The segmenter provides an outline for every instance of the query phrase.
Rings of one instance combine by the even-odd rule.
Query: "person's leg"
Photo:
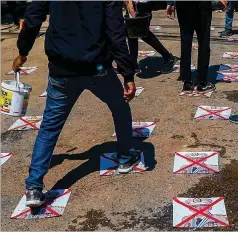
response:
[[[138,70],[139,72],[139,67],[137,59],[138,59],[138,38],[130,38],[127,32],[127,39],[129,52],[135,68],[137,73]],[[126,10],[126,14],[129,16],[128,10],[127,12]],[[135,6],[134,2],[133,5]]]
[[[31,163],[29,170],[29,176],[26,180],[26,189],[28,190],[37,189],[41,190],[44,188],[43,179],[48,171],[52,154],[58,139],[58,137],[73,106],[75,102],[83,90],[77,85],[77,79],[69,78],[49,78],[49,82],[47,90],[47,96],[46,105],[40,129],[35,142]]]
[[[170,58],[171,54],[169,52],[163,45],[155,35],[149,30],[148,35],[145,37],[141,38],[142,40],[148,44],[158,52],[164,59],[164,60],[168,60]]]
[[[122,84],[120,80],[115,73],[115,72],[110,69],[107,69],[107,73],[105,76],[95,77],[96,84],[94,86],[89,84],[88,89],[96,96],[105,103],[107,104],[112,113],[113,118],[118,142],[118,154],[128,156],[129,151],[132,147],[132,119],[131,112],[129,104],[125,102],[124,95],[124,90]]]
[[[196,30],[198,42],[198,75],[199,81],[205,81],[207,80],[207,76],[210,59],[210,29],[212,17],[212,13],[213,12],[208,9],[204,9],[202,8],[199,10],[200,14],[200,18],[197,22]]]
[[[191,67],[191,61],[192,45],[194,30],[194,19],[195,17],[190,18],[189,11],[191,10],[188,6],[184,6],[181,2],[177,2],[177,15],[179,23],[180,28],[181,46],[181,50],[180,71],[180,79],[186,82],[192,82]],[[192,90],[192,86],[188,91]]]
[[[236,1],[229,1],[228,6],[226,13],[225,29],[230,30],[232,30],[232,25],[234,16],[235,2]]]
[[[139,157],[129,151],[133,147],[132,138],[132,119],[131,112],[129,104],[125,102],[124,95],[124,90],[121,82],[113,70],[107,68],[107,75],[95,78],[96,84],[93,86],[89,84],[88,89],[96,96],[105,103],[107,104],[112,113],[113,118],[115,126],[115,128],[118,144],[118,151],[117,149],[119,165],[118,171],[122,172],[128,172],[138,163]],[[121,167],[119,166],[125,164],[125,166]]]
[[[236,1],[228,1],[228,7],[226,11],[225,22],[225,30],[221,32],[218,33],[220,33],[220,37],[224,37],[231,36],[232,34],[232,25],[234,16],[235,2]]]
[[[163,45],[155,35],[149,29],[148,34],[146,37],[141,38],[141,39],[157,51],[164,59],[164,60],[168,60],[170,58],[170,54],[169,52]],[[150,14],[151,16],[149,20],[151,23],[152,17],[152,12],[149,8],[149,4],[147,3],[143,3],[139,4],[140,7],[138,9],[140,15],[144,15],[146,13]]]
[[[148,35],[145,37],[141,38],[141,39],[157,51],[163,57],[164,61],[164,65],[161,70],[162,75],[163,74],[167,74],[172,72],[173,70],[173,66],[175,65],[179,58],[175,56],[172,55],[164,46],[159,40],[156,35],[152,32],[151,32],[149,28]],[[152,17],[152,10],[150,6],[150,2],[146,4],[144,3],[139,4],[142,6],[139,9],[139,11],[140,15],[144,15],[145,13],[149,13],[151,16],[149,20],[151,23]]]
[[[198,92],[208,92],[214,90],[215,90],[215,86],[207,81],[208,77],[208,71],[210,60],[210,51],[211,53],[210,46],[210,29],[212,17],[212,9],[208,7],[207,8],[203,8],[199,9],[199,20],[197,21],[196,30],[198,42],[198,68],[197,68],[199,84],[197,88]]]
[[[9,7],[9,10],[13,18],[13,21],[15,26],[19,26],[19,23],[18,18],[16,13],[15,15],[16,7],[17,9],[16,2],[17,1],[8,1],[7,3]]]
[[[138,58],[138,39],[136,38],[129,38],[129,35],[128,38],[128,46],[130,54],[132,60],[134,65],[135,65],[135,69],[138,69],[139,68],[137,60]]]

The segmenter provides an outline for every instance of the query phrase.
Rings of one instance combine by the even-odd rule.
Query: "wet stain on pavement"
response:
[[[78,218],[72,220],[68,226],[67,231],[82,231],[108,230],[112,230],[116,231],[125,230],[145,230],[152,229],[156,230],[177,231],[182,229],[172,228],[172,217],[173,213],[172,206],[172,202],[165,206],[152,209],[153,208],[148,208],[143,211],[138,211],[134,210],[126,212],[115,212],[108,215],[103,211],[90,210],[85,215],[76,217]],[[222,169],[220,173],[207,177],[201,178],[199,182],[191,188],[185,193],[178,195],[181,197],[202,198],[217,197],[224,197],[228,217],[230,225],[229,231],[238,231],[238,203],[237,199],[238,179],[238,160],[232,160],[230,164],[226,165],[224,169]],[[195,229],[201,231],[227,231],[227,227],[216,227],[212,228]]]
[[[105,230],[109,230],[118,231],[131,229],[144,230],[153,228],[161,230],[164,228],[172,230],[172,204],[165,207],[160,207],[153,209],[149,208],[142,212],[137,212],[134,210],[126,212],[115,212],[107,217],[103,211],[99,211],[91,210],[87,212],[85,216],[80,216],[73,220],[71,222],[68,226],[67,231],[86,231]],[[112,216],[114,223],[112,222]]]
[[[2,133],[1,134],[1,142],[4,144],[10,144],[14,142],[18,141],[22,139],[22,136],[24,132],[20,131],[7,131]]]
[[[202,197],[206,198],[211,197],[224,197],[228,217],[230,225],[229,230],[233,230],[238,231],[238,203],[237,199],[238,193],[237,195],[238,185],[238,160],[231,160],[231,163],[225,166],[225,168],[221,170],[220,174],[216,174],[211,177],[205,177],[200,180],[198,184],[197,184],[185,193],[180,196],[187,197]],[[214,228],[211,230],[222,230],[227,231],[227,228]]]
[[[222,92],[225,93],[227,95],[226,98],[228,101],[231,101],[235,103],[238,103],[238,90],[234,90],[232,91],[226,91]]]
[[[185,137],[182,135],[174,135],[170,137],[173,139],[183,139]]]
[[[195,144],[187,146],[187,148],[192,148],[205,147],[209,147],[217,149],[215,150],[219,152],[220,156],[221,157],[225,157],[226,151],[226,147],[224,146],[219,145],[212,143],[201,143],[198,138],[196,134],[194,133],[192,133],[191,136],[195,141]]]
[[[99,211],[95,210],[92,209],[85,214],[87,215],[82,216],[78,216],[76,219],[72,220],[66,231],[79,231],[77,230],[84,231],[94,231],[99,229],[99,227],[102,227],[113,228],[114,226],[111,222],[105,215],[104,211],[98,210]]]

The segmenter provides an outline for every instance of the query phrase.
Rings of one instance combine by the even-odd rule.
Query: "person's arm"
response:
[[[28,54],[32,48],[36,38],[40,30],[42,24],[46,19],[47,15],[49,12],[49,2],[45,1],[33,1],[28,7],[25,13],[24,20],[24,24],[22,30],[20,31],[19,36],[17,42],[17,46],[19,50],[19,56],[14,60],[13,65],[13,69],[15,72],[20,69],[18,68],[21,66],[26,62]]]
[[[105,12],[106,34],[110,42],[110,48],[109,48],[113,58],[117,64],[118,70],[124,78],[125,96],[128,102],[130,100],[134,97],[135,91],[135,86],[134,82],[135,68],[133,62],[129,53],[128,47],[126,41],[126,28],[124,22],[122,11],[122,2],[117,1],[111,2],[107,1],[103,4],[105,4]]]
[[[221,6],[223,11],[225,11],[227,9],[228,5],[228,1],[226,0],[220,0],[218,1]]]

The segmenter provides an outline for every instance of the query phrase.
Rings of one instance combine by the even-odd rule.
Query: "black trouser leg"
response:
[[[135,65],[135,68],[137,68],[137,64],[138,52],[138,39],[136,38],[129,38],[128,36],[128,43],[130,55],[134,65]]]
[[[195,29],[197,34],[198,44],[199,45],[198,50],[198,78],[200,82],[202,81],[206,81],[207,79],[208,70],[210,59],[210,29],[212,17],[212,11],[209,9],[201,8],[200,10],[199,19],[197,23],[197,25]]]
[[[155,35],[156,34],[152,33],[149,29],[148,35],[145,37],[141,38],[141,39],[153,48],[166,60],[168,60],[170,58],[170,54],[169,52],[163,45]],[[150,8],[150,4],[146,4],[142,3],[137,6],[139,6],[138,9],[139,13],[143,15],[143,14],[147,13],[151,14],[151,16],[149,21],[151,22],[152,18],[152,10]]]
[[[152,47],[159,53],[160,53],[165,60],[168,60],[170,58],[170,54],[169,52],[163,45],[155,35],[150,31],[149,30],[147,37],[144,37],[141,39]]]
[[[182,2],[178,2],[177,10],[177,14],[180,28],[181,44],[181,50],[180,71],[180,76],[181,80],[187,81],[191,81],[192,80],[191,71],[191,61],[192,45],[194,30],[194,26],[192,21],[191,23],[192,18],[191,17],[188,21],[189,15],[189,11],[192,9],[188,8],[188,9],[181,5]]]
[[[148,35],[145,37],[141,38],[142,40],[152,47],[166,60],[167,60],[170,58],[170,54],[169,52],[163,45],[155,35],[149,29]],[[128,38],[128,43],[131,56],[134,62],[135,64],[135,61],[137,65],[138,47],[138,39],[136,39]],[[150,20],[151,22],[152,17],[152,10],[150,9],[150,5],[146,3],[140,4],[141,3],[137,4],[137,9],[139,13],[139,15],[143,15],[146,13],[147,13],[151,14]]]

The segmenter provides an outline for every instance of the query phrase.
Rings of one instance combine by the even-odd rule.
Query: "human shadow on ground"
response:
[[[216,79],[218,74],[217,72],[219,69],[220,65],[212,65],[208,68],[208,72],[207,76],[208,76],[207,82],[208,81],[213,84],[215,84],[219,82]],[[197,69],[193,72],[192,73],[192,79],[195,86],[199,85],[198,84],[198,74]],[[183,81],[179,78],[181,77],[178,77],[177,81]]]
[[[141,70],[141,72],[137,74],[137,78],[138,77],[142,79],[148,79],[152,78],[157,77],[162,74],[160,72],[160,71],[163,65],[164,60],[163,59],[162,57],[148,57],[144,59],[139,61],[139,65]]]
[[[213,84],[216,84],[218,81],[217,82],[216,78],[218,74],[217,72],[219,69],[220,65],[211,65],[210,67],[209,65],[208,72],[207,77],[208,77],[207,81]],[[192,73],[192,76],[194,84],[196,87],[198,84],[198,75],[197,70],[196,68],[195,72]]]
[[[100,167],[100,155],[106,153],[115,152],[117,147],[117,142],[106,142],[95,146],[91,148],[87,151],[82,153],[76,154],[63,154],[53,155],[52,158],[50,168],[52,168],[63,163],[64,160],[88,160],[86,161],[67,173],[62,179],[58,180],[56,184],[51,189],[68,189],[73,185],[79,180],[93,172],[98,171],[99,173]],[[134,139],[134,148],[143,151],[144,154],[145,164],[148,168],[149,171],[154,170],[156,163],[155,156],[155,152],[153,144],[149,143],[137,138],[138,139]]]

